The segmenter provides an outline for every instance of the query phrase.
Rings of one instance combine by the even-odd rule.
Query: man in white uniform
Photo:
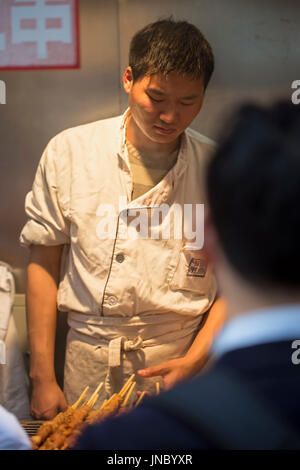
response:
[[[207,158],[213,147],[210,140],[187,128],[201,110],[205,89],[213,71],[214,61],[210,45],[198,29],[189,23],[163,20],[147,26],[135,35],[131,42],[129,64],[123,76],[124,89],[129,94],[129,108],[124,115],[66,130],[51,140],[41,159],[32,190],[26,197],[26,212],[29,218],[21,234],[21,243],[31,248],[31,256],[28,271],[27,304],[33,390],[31,412],[37,418],[50,418],[77,398],[87,384],[92,392],[100,380],[104,382],[99,401],[119,389],[131,373],[142,369],[137,379],[137,389],[151,390],[157,378],[146,378],[161,374],[167,387],[197,371],[220,320],[219,315],[209,315],[202,329],[205,317],[215,298],[216,286],[202,251],[200,205],[204,203],[204,193],[201,179]],[[56,382],[53,363],[57,306],[60,311],[67,311],[70,330],[68,334],[63,394]]]

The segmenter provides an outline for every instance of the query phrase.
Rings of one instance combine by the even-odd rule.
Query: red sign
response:
[[[78,0],[0,0],[0,69],[4,70],[19,69],[68,68],[79,68],[79,55]]]

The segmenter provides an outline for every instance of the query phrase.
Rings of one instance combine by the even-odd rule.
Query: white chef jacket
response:
[[[5,408],[0,405],[0,450],[28,450],[32,449],[30,441],[25,432],[14,415],[14,414],[8,412]]]
[[[183,342],[185,347],[178,349],[180,355],[189,347],[201,322],[203,315],[210,307],[216,294],[216,285],[209,267],[206,263],[201,249],[190,249],[191,242],[184,237],[178,238],[174,228],[179,219],[164,217],[156,221],[156,230],[163,229],[165,222],[169,221],[171,237],[148,238],[139,235],[133,226],[128,229],[128,217],[139,214],[143,223],[149,219],[152,208],[165,206],[169,212],[176,205],[182,207],[183,223],[186,216],[184,205],[205,203],[203,178],[207,159],[213,147],[209,140],[189,128],[182,135],[180,148],[176,164],[157,185],[137,199],[131,201],[133,183],[125,140],[126,123],[130,110],[123,115],[64,130],[50,141],[41,158],[32,189],[26,197],[25,207],[28,219],[20,237],[21,244],[28,246],[32,244],[51,245],[65,244],[62,272],[58,293],[58,310],[69,312],[68,319],[72,335],[76,332],[78,341],[90,343],[95,347],[100,344],[108,348],[107,359],[109,367],[121,367],[121,352],[141,349],[150,351],[152,346],[163,346],[167,343]],[[176,346],[167,358],[162,351],[154,362],[173,358]],[[107,207],[113,215],[108,218]],[[134,212],[134,208],[141,208],[140,212]],[[144,366],[151,364],[146,358]],[[77,374],[72,366],[72,374]]]

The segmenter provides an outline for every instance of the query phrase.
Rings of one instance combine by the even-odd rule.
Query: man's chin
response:
[[[179,136],[177,132],[176,133],[168,134],[164,134],[156,132],[152,132],[150,136],[150,134],[148,135],[150,139],[154,142],[164,144],[175,142],[178,138]]]

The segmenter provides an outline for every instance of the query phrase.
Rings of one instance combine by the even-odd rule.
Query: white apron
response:
[[[130,318],[102,317],[92,315],[88,317],[74,312],[69,312],[68,322],[71,328],[68,334],[65,368],[64,385],[64,391],[68,403],[74,403],[85,387],[90,385],[90,395],[100,382],[104,382],[96,407],[100,406],[104,398],[118,392],[131,374],[146,367],[157,365],[167,360],[183,357],[191,345],[199,329],[202,319],[202,315],[197,317],[187,317],[171,313],[165,314],[163,318],[159,315],[137,316]],[[156,381],[163,387],[162,377],[142,378],[137,373],[134,379],[137,383],[132,398],[136,396],[136,390],[145,390],[154,393]]]

